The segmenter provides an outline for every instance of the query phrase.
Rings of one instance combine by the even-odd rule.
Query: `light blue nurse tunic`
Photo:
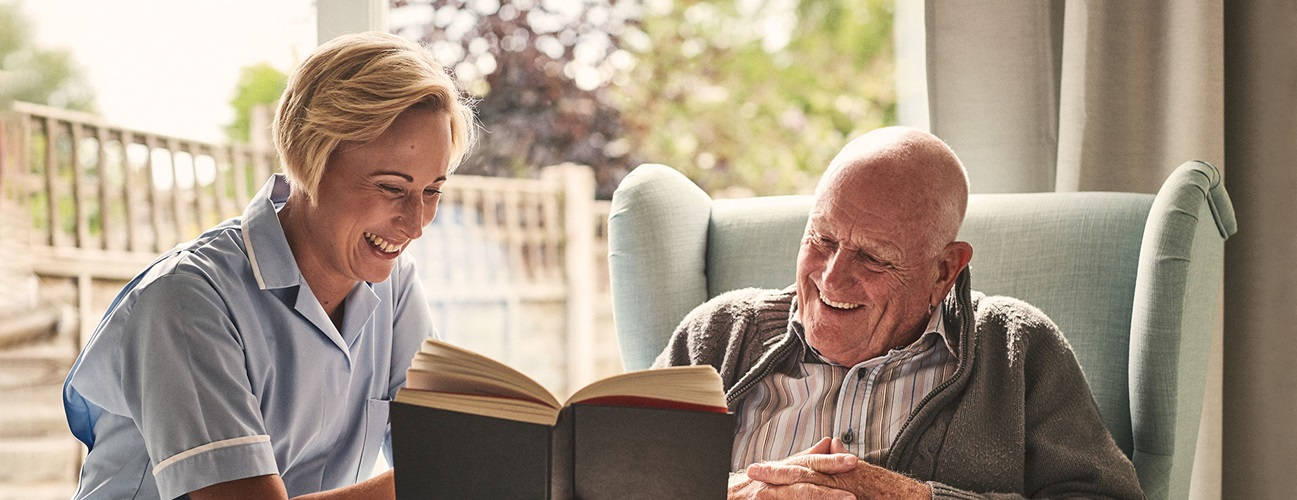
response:
[[[380,449],[389,446],[388,403],[405,380],[405,371],[423,339],[434,332],[429,310],[412,262],[402,255],[386,282],[357,284],[346,297],[341,331],[334,326],[300,274],[277,216],[291,188],[278,174],[267,182],[243,213],[164,254],[120,291],[70,372],[64,386],[64,408],[73,434],[89,448],[75,498],[175,498],[212,484],[271,473],[281,475],[290,496],[341,487],[367,478]]]

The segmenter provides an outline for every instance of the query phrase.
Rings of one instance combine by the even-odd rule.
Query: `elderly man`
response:
[[[967,206],[968,186],[965,171],[954,153],[938,138],[917,130],[895,127],[873,131],[851,142],[833,160],[818,186],[798,256],[795,285],[783,290],[744,289],[723,294],[692,311],[674,333],[656,365],[710,364],[722,374],[731,408],[738,414],[730,486],[730,498],[966,498],[982,496],[1067,496],[1141,498],[1136,472],[1105,429],[1078,363],[1060,331],[1041,311],[1019,300],[970,292],[971,245],[955,240]]]

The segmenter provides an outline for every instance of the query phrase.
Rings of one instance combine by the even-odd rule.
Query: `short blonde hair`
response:
[[[454,170],[471,147],[476,134],[471,104],[461,96],[456,84],[438,62],[419,45],[394,35],[380,32],[368,32],[340,36],[318,47],[291,75],[279,103],[272,126],[274,142],[292,184],[314,200],[329,157],[342,142],[369,142],[381,135],[402,112],[413,106],[427,106],[449,114],[451,138],[450,171]]]

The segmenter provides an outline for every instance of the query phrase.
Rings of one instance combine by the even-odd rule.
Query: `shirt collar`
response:
[[[258,286],[262,290],[285,288],[299,285],[301,275],[277,215],[278,210],[283,207],[291,191],[291,186],[282,174],[273,174],[253,198],[245,210],[241,222],[243,237],[249,261]]]
[[[930,315],[923,334],[916,341],[900,349],[912,349],[927,350],[937,338],[941,339],[943,345],[954,355],[958,358],[958,353],[950,339],[943,320],[945,307],[944,300]],[[832,362],[828,360],[806,341],[804,328],[798,316],[798,302],[795,296],[790,308],[790,315],[788,332],[802,343],[805,348],[805,356],[804,361],[831,364]]]

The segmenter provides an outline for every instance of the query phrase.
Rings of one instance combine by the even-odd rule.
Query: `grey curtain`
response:
[[[1225,159],[1229,169],[1224,181],[1233,199],[1241,231],[1226,243],[1225,288],[1225,317],[1226,321],[1222,490],[1226,498],[1292,498],[1293,472],[1297,463],[1297,396],[1297,380],[1293,369],[1297,354],[1297,308],[1292,304],[1297,276],[1297,115],[1297,2],[1290,0],[1229,1],[1225,6]]]
[[[897,2],[898,12],[922,8],[925,81],[901,81],[903,87],[927,86],[928,128],[951,144],[968,166],[974,192],[1017,192],[1099,190],[1155,192],[1170,171],[1187,159],[1202,159],[1224,168],[1223,105],[1223,10],[1220,0],[1163,2],[1087,2],[1083,1],[1001,2],[986,0]],[[898,17],[898,36],[914,38],[916,29]]]
[[[1297,460],[1297,428],[1287,421],[1297,413],[1291,364],[1297,359],[1297,311],[1288,292],[1297,281],[1297,171],[1292,165],[1297,146],[1297,1],[1224,2],[1217,0],[1127,2],[1066,0],[1003,2],[985,0],[897,1],[896,7],[899,113],[902,123],[928,129],[948,141],[967,164],[974,193],[1089,190],[1154,192],[1172,169],[1188,159],[1207,160],[1223,170],[1242,230],[1226,244],[1225,324],[1214,343],[1190,498],[1285,498],[1290,496],[1291,467]]]

